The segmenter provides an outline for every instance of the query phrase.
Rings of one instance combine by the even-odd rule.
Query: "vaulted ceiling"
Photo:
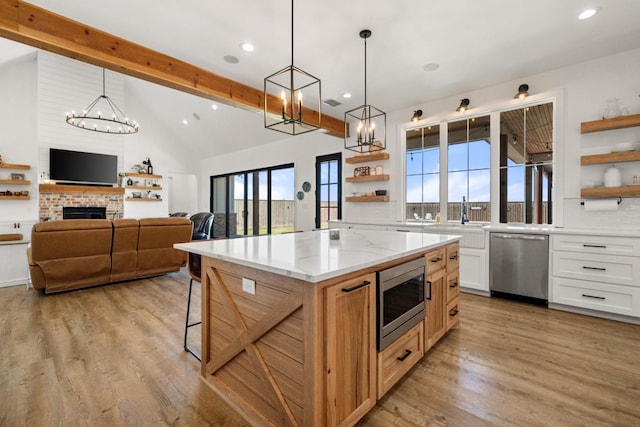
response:
[[[323,113],[341,119],[345,111],[364,102],[363,43],[357,33],[367,27],[374,32],[368,43],[367,101],[386,111],[401,109],[506,81],[515,80],[583,61],[640,47],[640,0],[599,0],[599,14],[583,22],[577,19],[578,13],[593,3],[583,0],[483,0],[384,1],[380,0],[295,0],[295,65],[321,78],[323,99],[341,102],[338,106],[323,105]],[[258,89],[262,88],[264,77],[290,64],[291,2],[284,0],[236,1],[187,0],[171,2],[108,0],[99,3],[76,0],[32,0],[32,4],[158,51]],[[204,155],[236,150],[281,139],[281,134],[263,129],[261,115],[220,105],[215,114],[201,113],[204,108],[211,109],[211,103],[127,76],[127,88],[147,100],[149,105],[176,134],[185,134],[184,117],[199,127],[188,130],[188,143]],[[3,40],[0,44],[0,63],[15,49],[14,56],[29,52]],[[246,41],[254,43],[255,51],[246,53],[239,46]],[[437,64],[437,70],[425,71],[429,64]],[[228,56],[237,57],[237,63],[228,63]],[[353,95],[349,100],[342,97],[347,91]]]

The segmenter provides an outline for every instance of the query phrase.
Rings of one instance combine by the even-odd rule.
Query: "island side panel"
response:
[[[316,425],[322,422],[322,374],[321,345],[322,329],[319,310],[321,303],[314,285],[294,279],[210,258],[203,258],[203,317],[206,321],[203,325],[203,379],[254,425]],[[242,277],[255,281],[255,296],[242,291]]]

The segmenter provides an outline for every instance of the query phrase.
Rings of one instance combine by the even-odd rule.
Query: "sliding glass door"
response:
[[[214,230],[214,237],[237,237],[253,235],[275,234],[294,231],[295,208],[294,203],[294,164],[287,164],[268,168],[211,177],[211,207],[214,214],[214,222],[217,226]],[[227,202],[222,206],[222,200]]]

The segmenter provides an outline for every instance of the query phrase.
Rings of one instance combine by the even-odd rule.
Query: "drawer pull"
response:
[[[596,248],[605,249],[608,247],[605,245],[599,245],[587,244],[583,244],[583,247],[588,248]]]
[[[403,356],[397,357],[397,360],[402,362],[403,361],[412,353],[412,351],[407,349],[406,351],[405,349],[405,354]]]
[[[398,229],[395,231],[400,232],[409,232],[409,230],[406,230]]]
[[[442,258],[434,258],[432,259],[431,260],[432,263],[437,263],[442,261]]]
[[[350,288],[342,288],[342,292],[348,293],[369,285],[372,282],[364,280],[361,284],[360,284]]]
[[[449,314],[450,317],[454,317],[459,313],[458,309],[454,309],[450,311]]]
[[[458,255],[457,254],[452,256],[448,259],[452,260],[456,260],[458,259]]]
[[[595,299],[604,300],[607,298],[601,296],[597,296],[585,294],[582,294],[583,297]]]
[[[457,287],[458,286],[458,282],[454,282],[448,286],[450,287],[448,288],[452,289]]]
[[[602,271],[606,271],[606,268],[594,267],[587,266],[583,266],[583,269],[593,270]]]

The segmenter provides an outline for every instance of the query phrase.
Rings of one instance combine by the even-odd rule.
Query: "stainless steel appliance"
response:
[[[548,268],[549,264],[548,253],[548,235],[516,233],[503,233],[495,232],[490,234],[490,280],[489,285],[492,296],[500,296],[538,304],[547,305],[548,299]]]
[[[378,351],[382,350],[414,326],[422,321],[425,316],[425,258],[418,259],[381,271],[377,273],[377,347]]]

